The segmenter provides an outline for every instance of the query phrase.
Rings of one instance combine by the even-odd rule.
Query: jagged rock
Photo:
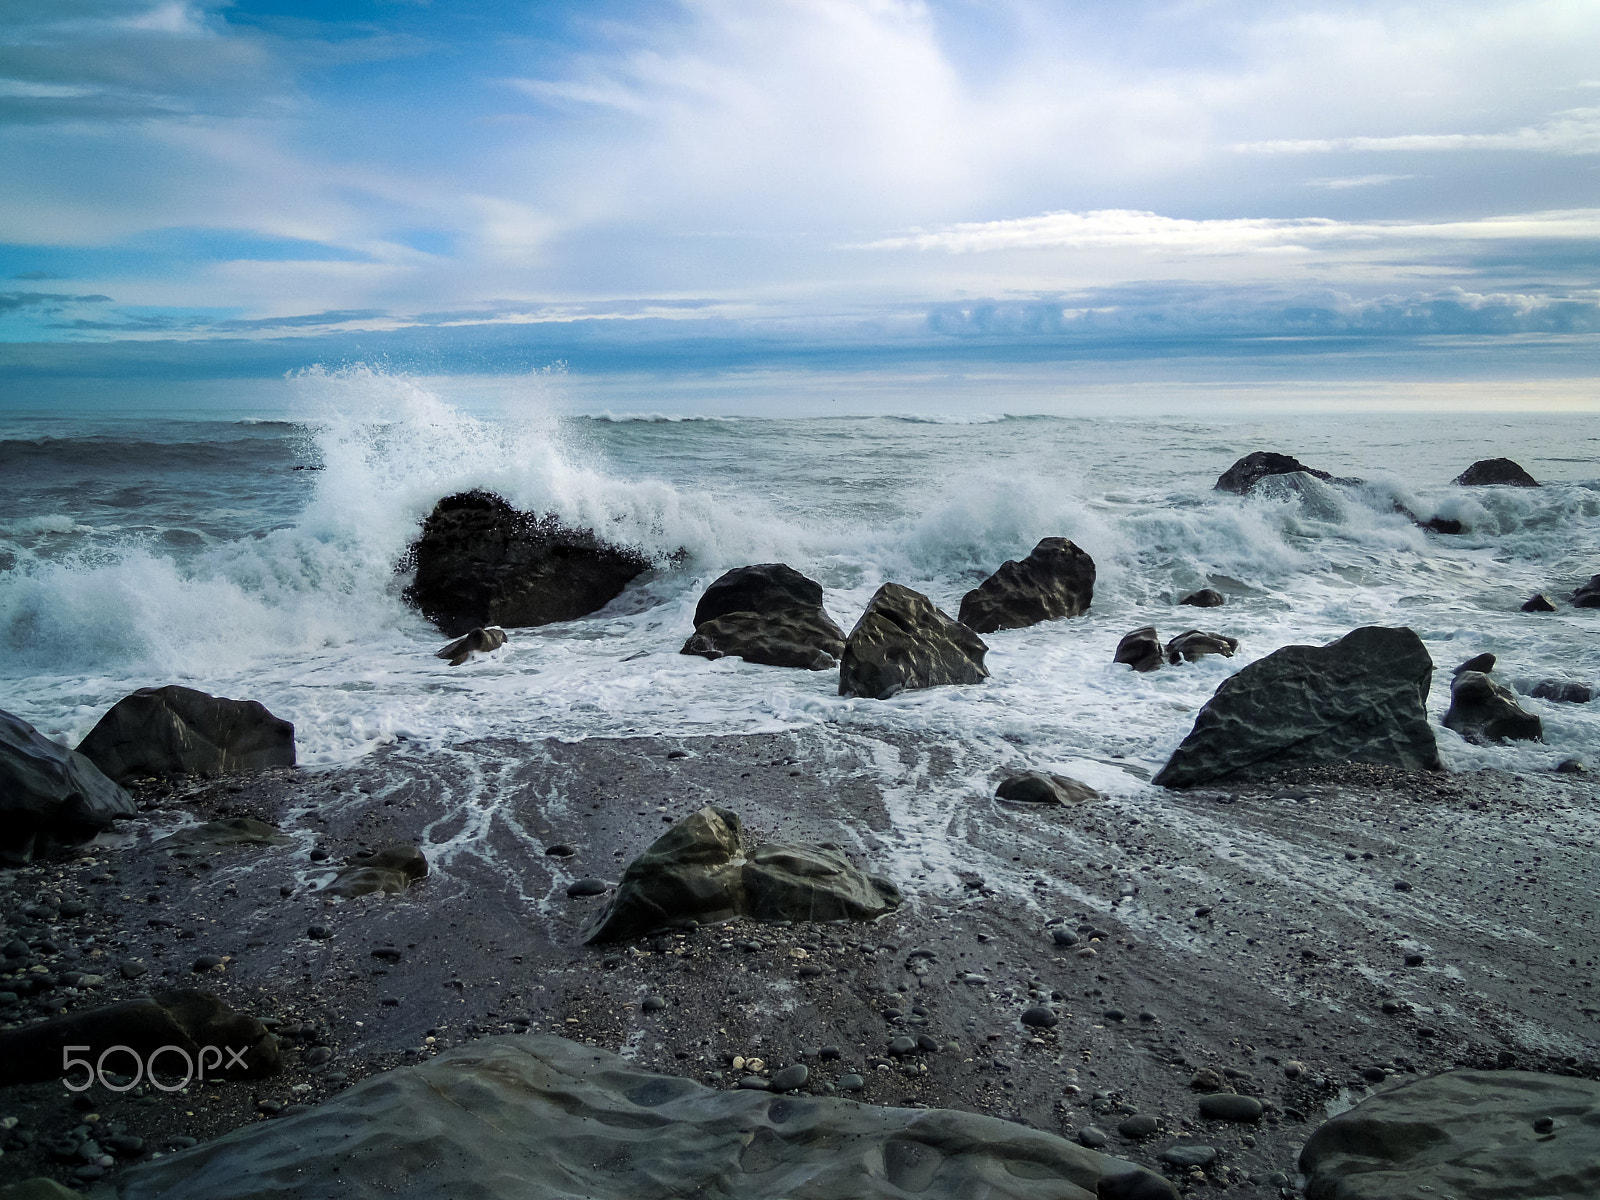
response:
[[[1326,646],[1288,646],[1250,664],[1222,683],[1198,715],[1194,727],[1153,781],[1159,785],[1181,789],[1222,779],[1258,777],[1291,768],[1349,761],[1416,769],[1439,769],[1441,765],[1425,706],[1434,666],[1419,637],[1409,628],[1362,627]]]
[[[1459,675],[1465,671],[1474,671],[1487,673],[1493,670],[1497,660],[1495,654],[1484,652],[1470,658],[1459,665],[1453,670],[1452,675]]]
[[[1333,481],[1334,477],[1327,473],[1306,466],[1291,456],[1265,451],[1258,451],[1247,455],[1237,461],[1218,478],[1213,489],[1242,494],[1248,493],[1263,479],[1269,476],[1293,473],[1303,473],[1325,481]]]
[[[479,1039],[421,1064],[378,1073],[300,1114],[251,1124],[196,1147],[117,1171],[117,1200],[321,1200],[329,1196],[507,1200],[581,1196],[588,1200],[649,1200],[666,1196],[751,1200],[788,1196],[813,1200],[889,1200],[914,1195],[924,1200],[1093,1200],[1176,1200],[1171,1185],[1148,1170],[1149,1186],[1138,1190],[1140,1168],[1050,1134],[993,1117],[949,1110],[894,1108],[836,1098],[750,1089],[713,1090],[690,1079],[653,1074],[606,1050],[546,1035],[528,1034]]]
[[[1462,1200],[1583,1200],[1600,1194],[1600,1163],[1593,1132],[1600,1123],[1600,1083],[1588,1079],[1515,1071],[1453,1070],[1388,1088],[1322,1124],[1305,1143],[1298,1164],[1307,1177],[1306,1200],[1396,1200],[1401,1197],[1452,1196]]]
[[[1542,723],[1539,717],[1522,709],[1511,692],[1480,671],[1463,669],[1454,677],[1451,687],[1451,705],[1442,722],[1445,727],[1456,731],[1468,741],[1480,744],[1510,740],[1542,740]]]
[[[1560,703],[1589,703],[1593,697],[1593,688],[1588,684],[1576,681],[1547,679],[1539,681],[1533,688],[1529,694],[1533,697]]]
[[[294,725],[275,716],[258,702],[215,697],[191,688],[173,685],[140,689],[114,704],[77,747],[109,777],[120,782],[143,776],[173,774],[216,775],[295,765]]]
[[[292,844],[293,840],[271,825],[251,818],[222,818],[181,829],[155,843],[155,848],[182,855],[240,845],[280,846]]]
[[[886,583],[875,593],[860,620],[847,638],[840,664],[839,695],[887,699],[904,690],[982,682],[989,674],[983,662],[988,647],[971,629],[951,619],[922,594],[894,583]]]
[[[822,586],[782,563],[740,567],[725,573],[709,586],[696,607],[694,632],[680,652],[712,659],[734,655],[757,664],[817,670],[832,668],[843,651],[845,635],[824,610]]]
[[[1557,611],[1555,603],[1546,595],[1542,593],[1537,593],[1521,605],[1521,612],[1552,612]]]
[[[1225,657],[1232,657],[1236,652],[1239,644],[1237,639],[1214,633],[1209,633],[1196,630],[1189,630],[1173,638],[1166,644],[1165,655],[1169,663],[1176,664],[1180,661],[1193,662],[1208,654],[1219,654]]]
[[[421,850],[409,845],[393,845],[379,850],[371,855],[359,858],[340,870],[333,881],[322,890],[326,894],[351,898],[376,892],[397,893],[404,891],[414,882],[427,876],[429,872],[428,861]]]
[[[759,920],[871,920],[899,906],[900,891],[888,880],[865,875],[836,850],[808,844],[767,843],[747,848],[740,818],[726,810],[709,805],[676,823],[627,867],[614,895],[583,933],[587,943],[624,939],[690,920],[705,924],[744,915]]]
[[[727,571],[708,586],[697,604],[693,620],[696,627],[731,613],[746,612],[762,614],[796,610],[815,612],[823,610],[823,590],[820,584],[781,562],[740,567]]]
[[[171,1045],[187,1053],[199,1072],[201,1047],[215,1047],[218,1053],[206,1052],[204,1074],[235,1078],[256,1078],[278,1073],[281,1064],[277,1040],[259,1020],[234,1011],[210,992],[179,989],[0,1031],[0,1086],[62,1079],[64,1047],[90,1047],[93,1059],[110,1046],[126,1046],[147,1063],[152,1052]],[[169,1052],[157,1058],[158,1069],[182,1073],[182,1056]],[[131,1055],[119,1054],[107,1057],[106,1070],[126,1071],[132,1064]],[[81,1082],[81,1068],[73,1073],[73,1082]]]
[[[1204,588],[1190,594],[1179,601],[1179,605],[1184,605],[1204,608],[1219,607],[1225,605],[1225,598],[1220,592],[1210,588]]]
[[[957,620],[978,633],[1025,627],[1049,620],[1082,615],[1091,606],[1095,576],[1094,560],[1067,538],[1046,536],[1022,561],[1006,560],[995,573],[963,597]]]
[[[1597,574],[1574,592],[1573,603],[1575,607],[1584,608],[1600,608],[1600,574]]]
[[[1082,782],[1067,777],[1049,773],[1029,771],[1010,776],[1000,783],[995,793],[998,798],[1015,802],[1054,804],[1075,804],[1104,798],[1102,794]]]
[[[1128,664],[1137,672],[1147,672],[1157,670],[1162,664],[1164,652],[1159,635],[1154,627],[1146,626],[1126,634],[1119,642],[1114,655],[1114,662]]]
[[[131,796],[86,757],[41,735],[31,725],[12,714],[0,711],[0,861],[20,863],[44,854],[56,846],[83,843],[111,825],[115,819],[134,817],[138,810]]]
[[[575,619],[593,613],[614,599],[631,580],[648,568],[649,561],[636,551],[606,543],[590,530],[565,527],[553,513],[541,516],[517,511],[501,497],[479,490],[441,498],[426,521],[410,555],[417,574],[404,595],[448,636],[461,636],[477,626],[525,627]]]
[[[465,664],[474,652],[490,652],[505,645],[506,637],[504,630],[495,625],[485,628],[474,628],[434,653],[437,658],[448,660],[450,667]]]
[[[1523,487],[1537,487],[1542,486],[1518,464],[1508,458],[1493,458],[1475,462],[1453,480],[1455,484],[1465,486],[1504,485]]]

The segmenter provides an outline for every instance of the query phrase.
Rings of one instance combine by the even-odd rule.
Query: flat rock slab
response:
[[[1600,1081],[1529,1072],[1456,1070],[1412,1082],[1379,1094],[1317,1128],[1300,1155],[1300,1169],[1308,1176],[1307,1200],[1482,1200],[1586,1200],[1600,1194]]]
[[[322,1200],[333,1195],[358,1200],[539,1200],[581,1196],[591,1200],[639,1200],[644,1197],[716,1196],[731,1200],[880,1200],[915,1194],[928,1200],[1095,1200],[1100,1180],[1137,1172],[1130,1164],[997,1118],[939,1109],[904,1109],[746,1089],[714,1090],[686,1079],[641,1071],[614,1054],[559,1038],[532,1034],[486,1039],[446,1053],[426,1064],[375,1075],[307,1113],[242,1128],[214,1142],[127,1169],[94,1195],[110,1200]],[[1152,1188],[1165,1182],[1148,1171]]]

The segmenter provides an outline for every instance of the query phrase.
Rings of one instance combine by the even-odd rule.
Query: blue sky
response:
[[[0,375],[134,369],[269,374],[322,359],[379,354],[462,370],[520,369],[562,357],[578,371],[716,361],[1105,357],[1347,355],[1354,371],[1386,362],[1591,377],[1600,335],[1600,6],[1590,2],[1317,3],[757,0],[487,4],[458,0],[248,1],[0,0]]]

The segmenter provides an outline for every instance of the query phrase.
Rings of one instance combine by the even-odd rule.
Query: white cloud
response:
[[[1600,153],[1600,107],[1570,110],[1541,123],[1499,133],[1410,134],[1383,136],[1355,136],[1326,139],[1294,139],[1245,143],[1233,147],[1240,152],[1262,154],[1294,154],[1361,151],[1431,153],[1445,151],[1531,151],[1573,155]]]
[[[1357,176],[1339,177],[1306,180],[1306,186],[1328,190],[1343,190],[1379,186],[1390,183],[1419,178],[1412,174],[1369,174]]]

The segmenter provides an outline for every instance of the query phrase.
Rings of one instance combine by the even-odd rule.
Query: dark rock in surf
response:
[[[1014,802],[1061,805],[1082,803],[1103,798],[1102,794],[1082,782],[1063,776],[1041,772],[1029,771],[1010,776],[1000,783],[995,794],[997,798]]]
[[[114,820],[138,815],[133,798],[88,758],[39,734],[29,723],[0,710],[0,862],[26,862],[58,846],[78,844],[109,828]]]
[[[450,666],[459,666],[467,662],[473,653],[486,653],[502,647],[506,642],[506,636],[503,630],[495,625],[485,628],[475,628],[434,653],[437,658],[448,660]]]
[[[676,823],[627,867],[613,896],[583,932],[585,943],[621,940],[691,920],[704,924],[745,916],[758,920],[871,920],[899,906],[900,891],[889,881],[864,874],[836,850],[809,844],[770,843],[747,847],[741,820],[728,810],[707,806]]]
[[[429,874],[428,862],[420,849],[407,845],[393,845],[357,859],[339,871],[334,880],[323,890],[324,894],[349,898],[379,892],[392,894],[401,892]]]
[[[568,528],[553,513],[542,516],[518,511],[498,495],[474,491],[445,497],[434,507],[410,553],[417,574],[404,595],[448,636],[459,636],[475,628],[538,626],[582,617],[601,609],[650,564],[639,552],[607,543],[590,530]]]
[[[821,585],[781,563],[735,568],[711,583],[695,610],[695,631],[680,652],[712,659],[734,655],[757,664],[817,670],[833,667],[844,650],[845,634],[824,610]]]
[[[1521,605],[1520,611],[1527,612],[1539,612],[1544,613],[1557,611],[1555,603],[1546,595],[1542,593],[1537,593]]]
[[[276,717],[258,702],[233,700],[175,685],[156,688],[142,688],[114,704],[77,747],[109,777],[120,782],[149,775],[194,774],[209,776],[295,766],[294,724]]]
[[[1385,1200],[1403,1196],[1453,1196],[1460,1200],[1504,1200],[1515,1197],[1573,1200],[1600,1195],[1600,1166],[1591,1131],[1600,1125],[1600,1083],[1582,1078],[1508,1070],[1485,1071],[1456,1069],[1408,1082],[1374,1095],[1316,1128],[1302,1149],[1298,1167],[1308,1177],[1307,1200]],[[1553,1113],[1559,1118],[1542,1131],[1537,1125]]]
[[[1435,516],[1423,521],[1417,521],[1416,523],[1421,529],[1443,535],[1460,535],[1464,529],[1463,523],[1458,519]]]
[[[1473,671],[1487,673],[1492,671],[1497,660],[1495,654],[1484,652],[1470,658],[1455,668],[1452,674],[1459,675],[1466,671]]]
[[[963,597],[957,620],[978,633],[1031,626],[1045,621],[1082,615],[1091,606],[1096,570],[1092,558],[1067,538],[1049,537],[1042,539],[1023,561],[1007,560],[990,577]]]
[[[1154,627],[1148,626],[1130,632],[1120,640],[1114,655],[1114,662],[1128,664],[1137,672],[1147,672],[1157,670],[1163,662],[1164,650],[1159,635]]]
[[[1324,481],[1336,481],[1330,474],[1306,466],[1291,456],[1265,451],[1258,451],[1245,456],[1236,462],[1217,479],[1214,489],[1245,495],[1261,480],[1271,475],[1304,473]]]
[[[904,690],[982,682],[989,674],[983,663],[988,647],[970,628],[951,619],[922,594],[894,583],[886,583],[877,591],[847,639],[840,663],[839,695],[887,699]]]
[[[1597,574],[1574,592],[1572,601],[1575,607],[1584,608],[1600,608],[1600,574]]]
[[[1221,684],[1198,715],[1194,727],[1153,781],[1160,786],[1186,788],[1224,779],[1260,777],[1288,769],[1340,762],[1355,762],[1434,771],[1442,767],[1425,706],[1434,666],[1419,637],[1409,628],[1362,627],[1326,646],[1289,646],[1250,664]]]
[[[1481,744],[1511,740],[1542,740],[1542,723],[1539,717],[1522,709],[1510,691],[1494,681],[1483,671],[1463,670],[1455,676],[1451,686],[1451,704],[1442,722],[1445,727],[1456,731],[1469,742]]]
[[[1593,688],[1588,684],[1576,681],[1547,679],[1539,681],[1529,693],[1532,697],[1559,703],[1589,703],[1593,697]]]
[[[1192,593],[1186,596],[1177,603],[1182,605],[1205,608],[1219,607],[1225,605],[1225,598],[1220,592],[1210,588],[1205,588]]]
[[[1518,464],[1508,458],[1494,458],[1475,462],[1453,480],[1454,484],[1465,486],[1505,485],[1520,487],[1537,487],[1542,486]]]
[[[1189,630],[1173,638],[1166,644],[1165,655],[1168,662],[1175,665],[1181,661],[1194,662],[1206,655],[1215,654],[1231,658],[1238,650],[1238,640],[1224,635],[1193,630]]]

